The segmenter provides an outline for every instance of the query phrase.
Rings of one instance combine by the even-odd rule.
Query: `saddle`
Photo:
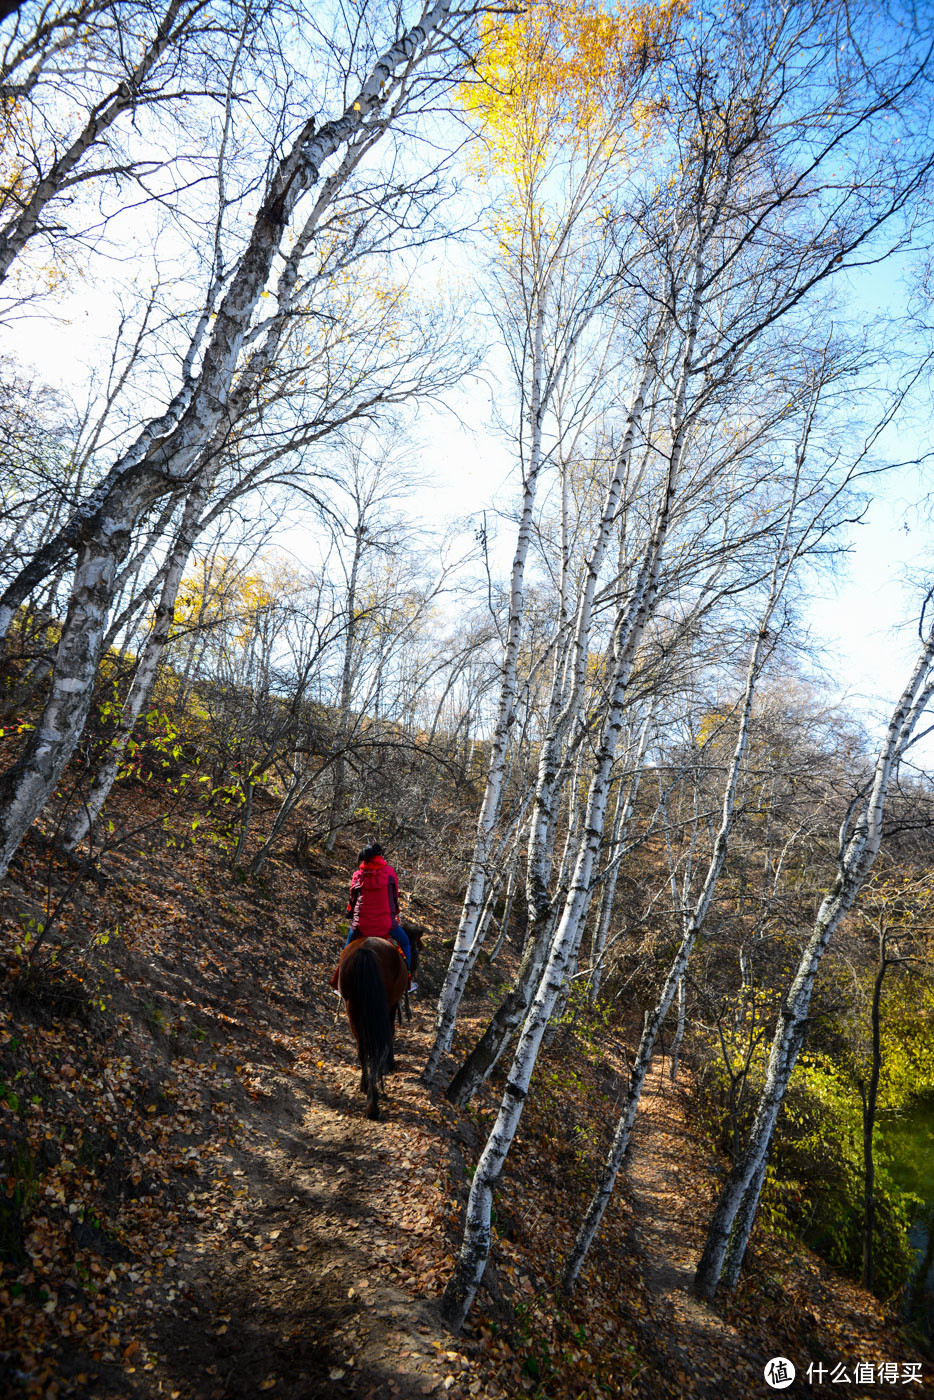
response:
[[[342,952],[351,947],[357,941],[362,938],[375,937],[381,938],[391,943],[399,955],[411,982],[411,976],[405,954],[401,946],[391,933],[379,934],[366,933],[360,932],[347,944]],[[330,980],[331,988],[337,990],[340,967],[340,959],[338,965],[335,969]]]

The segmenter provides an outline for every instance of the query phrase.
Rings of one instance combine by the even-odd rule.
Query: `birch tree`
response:
[[[455,1329],[461,1325],[471,1305],[485,1267],[490,1247],[490,1215],[494,1183],[498,1178],[515,1135],[542,1039],[564,984],[569,963],[576,953],[581,915],[588,899],[594,860],[600,842],[609,790],[609,781],[623,719],[627,687],[635,649],[647,609],[653,577],[647,570],[642,589],[642,601],[629,627],[621,625],[614,640],[613,687],[590,782],[581,844],[548,961],[523,1026],[497,1118],[478,1162],[466,1210],[464,1236],[455,1269],[443,1295],[442,1314]]]
[[[634,143],[633,114],[648,62],[667,40],[673,10],[626,12],[616,19],[569,5],[488,24],[479,93],[468,92],[468,102],[481,112],[498,163],[510,182],[497,226],[502,250],[508,352],[518,384],[521,408],[517,443],[522,479],[522,499],[504,635],[499,702],[492,727],[489,764],[460,921],[438,1006],[436,1034],[425,1071],[426,1082],[433,1083],[450,1044],[477,937],[517,702],[517,665],[524,618],[526,572],[540,473],[568,447],[556,412],[569,375],[584,362],[594,384],[599,381],[608,338],[588,357],[583,347],[597,315],[612,303],[611,248],[600,236],[599,211],[614,164],[629,158]],[[569,115],[564,97],[569,82],[581,98],[579,109]],[[560,425],[550,450],[545,446],[546,419]],[[575,422],[564,426],[576,435],[581,426],[580,407]],[[591,407],[585,395],[583,417]]]
[[[877,754],[872,777],[854,800],[843,820],[838,837],[838,871],[818,910],[810,937],[803,949],[797,970],[782,1006],[771,1046],[764,1084],[745,1148],[732,1169],[718,1199],[695,1276],[695,1288],[701,1297],[713,1297],[730,1251],[729,1276],[735,1283],[752,1227],[772,1137],[794,1066],[806,1033],[811,996],[824,953],[836,929],[852,907],[875,861],[883,836],[883,822],[890,783],[910,745],[919,721],[934,694],[934,629],[926,621],[924,608],[919,627],[923,643],[907,682],[891,714]]]
[[[116,570],[124,557],[137,521],[160,497],[189,483],[205,446],[224,421],[229,393],[252,318],[271,274],[284,232],[304,191],[317,188],[318,205],[326,207],[335,192],[335,178],[326,174],[327,162],[356,145],[368,146],[383,136],[418,87],[421,66],[431,63],[437,50],[437,36],[451,12],[448,0],[428,6],[409,29],[398,28],[337,116],[320,125],[310,117],[272,173],[247,246],[235,266],[206,342],[200,369],[165,415],[149,423],[74,516],[55,546],[75,549],[77,557],[70,602],[58,649],[49,698],[33,736],[12,769],[0,781],[1,871],[5,868],[29,826],[42,809],[74,747],[86,717]],[[279,302],[287,301],[300,272],[293,248],[280,277]],[[5,598],[3,624],[6,632],[18,592],[31,586],[32,575]],[[40,578],[46,559],[36,562]]]
[[[592,1007],[598,1000],[603,973],[604,955],[614,903],[619,872],[622,863],[630,817],[637,798],[642,774],[642,767],[650,739],[653,710],[651,706],[638,731],[638,738],[630,747],[634,754],[630,769],[625,780],[620,782],[610,839],[606,849],[607,865],[594,927],[589,960],[588,997]]]
[[[739,708],[737,737],[724,784],[720,821],[704,880],[693,907],[682,908],[682,936],[657,1003],[645,1017],[642,1036],[631,1066],[626,1099],[599,1183],[590,1203],[563,1272],[563,1286],[572,1290],[608,1204],[627,1147],[657,1038],[674,998],[683,987],[690,955],[703,927],[725,860],[733,822],[737,789],[746,749],[754,694],[761,670],[769,652],[770,624],[779,603],[798,549],[789,549],[789,536],[797,504],[797,481],[773,563],[767,598],[755,632],[742,699]]]

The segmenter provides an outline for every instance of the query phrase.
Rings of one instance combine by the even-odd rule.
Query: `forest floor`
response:
[[[787,1393],[885,1394],[893,1388],[852,1383],[856,1363],[895,1363],[898,1385],[908,1364],[920,1364],[930,1393],[931,1362],[914,1351],[881,1305],[808,1253],[757,1231],[736,1297],[709,1307],[693,1300],[688,1285],[722,1167],[694,1121],[689,1072],[672,1085],[660,1059],[651,1076],[626,1167],[573,1301],[563,1301],[555,1283],[608,1141],[625,1083],[627,1047],[617,1028],[581,1018],[561,1028],[542,1061],[497,1198],[493,1256],[467,1329],[456,1339],[441,1324],[435,1307],[452,1263],[471,1171],[497,1096],[490,1086],[468,1112],[457,1111],[419,1082],[456,909],[455,897],[423,869],[403,870],[404,921],[425,932],[422,990],[398,1036],[397,1071],[388,1077],[383,1121],[366,1121],[349,1028],[326,981],[336,957],[352,848],[306,862],[283,855],[256,882],[238,882],[209,841],[192,844],[181,817],[176,828],[159,825],[106,855],[104,882],[83,882],[36,959],[25,944],[74,873],[37,841],[24,847],[1,894],[3,998],[0,1008],[0,1258],[0,1391],[4,1396],[200,1400],[437,1397],[661,1397],[762,1396],[766,1361],[776,1355],[825,1368],[821,1383],[800,1377]],[[466,1006],[454,1053],[470,1044],[515,962],[514,948],[483,972]],[[143,790],[118,797],[138,821],[152,797]],[[830,1379],[837,1365],[846,1366],[851,1382]]]

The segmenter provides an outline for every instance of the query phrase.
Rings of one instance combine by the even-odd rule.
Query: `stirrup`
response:
[[[413,979],[407,989],[409,993],[414,993],[418,991],[418,984]]]

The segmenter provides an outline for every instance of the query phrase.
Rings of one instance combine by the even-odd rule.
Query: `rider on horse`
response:
[[[401,950],[410,973],[412,958],[410,941],[398,921],[399,909],[398,878],[395,871],[384,858],[381,845],[373,842],[359,853],[359,866],[352,876],[347,914],[351,916],[351,925],[345,946],[357,938],[382,937],[395,940]],[[416,990],[416,984],[412,982],[409,990]]]

